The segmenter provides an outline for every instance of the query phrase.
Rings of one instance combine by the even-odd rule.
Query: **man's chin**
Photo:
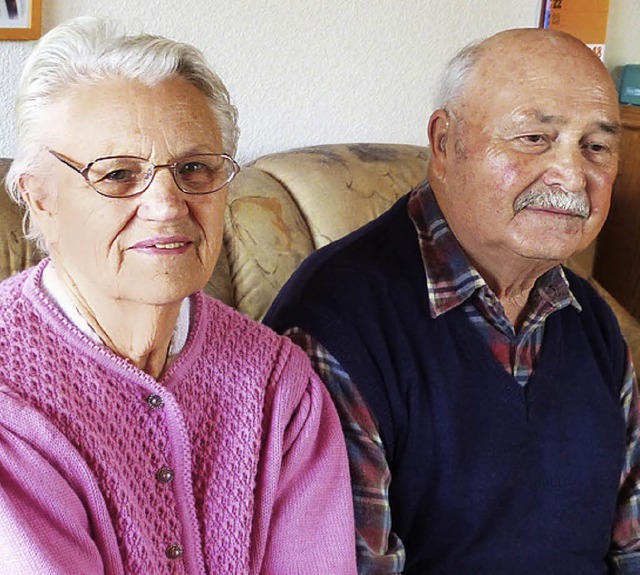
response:
[[[575,254],[586,248],[586,246],[578,245],[574,244],[570,245],[566,243],[555,243],[539,242],[534,245],[520,245],[516,253],[521,257],[528,260],[533,261],[545,262],[551,267],[566,260]]]

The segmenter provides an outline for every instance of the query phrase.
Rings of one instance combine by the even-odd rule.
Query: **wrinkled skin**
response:
[[[94,191],[80,175],[44,151],[40,171],[22,180],[23,190],[33,217],[44,236],[58,275],[72,295],[76,305],[88,322],[113,350],[144,368],[152,355],[159,367],[152,370],[157,375],[162,368],[181,300],[204,286],[211,274],[221,248],[225,191],[203,196],[185,195],[176,185],[169,170],[159,169],[149,189],[139,196],[121,199],[105,198]],[[96,85],[81,85],[61,96],[49,112],[46,127],[50,148],[83,165],[99,157],[111,155],[134,155],[149,159],[156,164],[165,164],[192,153],[221,153],[221,135],[210,107],[202,93],[182,79],[173,78],[150,88],[131,80],[116,79]]]
[[[483,43],[480,57],[457,101],[433,114],[429,123],[429,135],[433,153],[429,169],[429,178],[439,204],[451,228],[470,259],[501,300],[510,319],[517,324],[532,285],[539,276],[577,251],[584,249],[598,234],[608,214],[612,185],[617,172],[620,130],[616,90],[605,67],[582,43],[566,35],[537,29],[522,29],[498,34]],[[528,205],[518,212],[519,202],[531,190],[549,192],[566,197],[573,194],[586,204],[588,218],[562,206]]]

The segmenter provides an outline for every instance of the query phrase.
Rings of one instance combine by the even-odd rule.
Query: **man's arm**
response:
[[[611,552],[610,558],[612,574],[621,575],[637,575],[640,571],[640,399],[637,378],[629,350],[627,350],[627,366],[621,394],[621,400],[626,422],[626,449],[624,465],[621,477],[619,495],[612,535]]]
[[[388,494],[391,477],[383,445],[373,418],[356,387],[334,357],[310,336],[299,329],[295,328],[285,333],[308,354],[314,369],[328,389],[340,418],[347,446],[353,494],[356,537],[356,549],[359,575],[389,575],[402,573],[405,561],[405,552],[401,541],[391,530],[391,517]]]

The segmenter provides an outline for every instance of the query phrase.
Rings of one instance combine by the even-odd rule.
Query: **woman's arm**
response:
[[[123,570],[114,534],[102,496],[85,463],[66,439],[40,414],[11,395],[0,392],[0,556],[0,574],[36,573],[40,575],[99,574],[120,575]]]
[[[311,369],[307,358],[298,348],[292,347],[289,358],[277,382],[269,392],[265,411],[267,436],[264,445],[256,495],[257,514],[254,523],[254,534],[260,541],[256,549],[260,550],[252,559],[252,573],[290,575],[303,573],[307,575],[354,575],[356,570],[353,507],[345,443],[338,416],[325,388]]]

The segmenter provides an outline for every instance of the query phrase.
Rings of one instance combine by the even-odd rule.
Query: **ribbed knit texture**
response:
[[[0,289],[0,341],[3,347],[0,377],[19,397],[42,413],[70,440],[92,471],[104,496],[115,530],[126,573],[150,575],[204,572],[215,574],[248,572],[256,475],[262,437],[262,422],[266,388],[278,375],[290,352],[290,343],[213,300],[199,294],[195,300],[195,328],[182,354],[159,382],[78,332],[36,286],[43,266],[4,282]],[[185,548],[184,559],[170,561],[165,555],[166,548],[177,542]],[[156,481],[156,472],[163,466],[175,470],[174,482],[166,484]],[[145,399],[155,393],[165,401],[161,409],[152,410]],[[239,357],[237,349],[249,350]]]

